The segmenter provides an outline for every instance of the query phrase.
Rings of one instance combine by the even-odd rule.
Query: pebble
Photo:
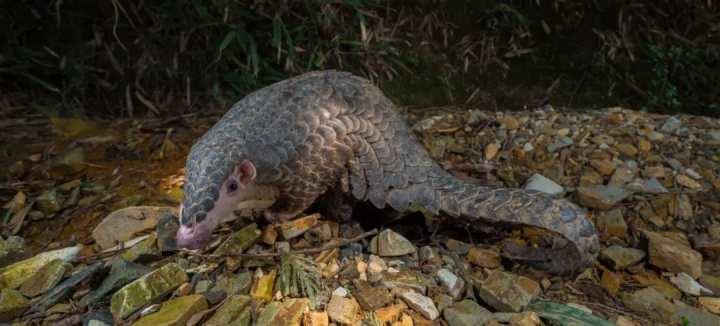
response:
[[[404,291],[400,296],[405,302],[410,307],[419,313],[424,317],[430,320],[435,320],[439,316],[439,312],[434,304],[433,300],[423,295],[413,291]]]
[[[650,232],[644,232],[649,241],[649,263],[657,267],[675,273],[685,272],[694,278],[702,276],[702,255],[685,244],[681,242],[666,237],[658,233]]]
[[[465,286],[465,282],[459,277],[450,271],[444,268],[437,271],[437,276],[440,282],[452,298],[457,298],[461,295],[463,290]]]
[[[600,259],[610,266],[613,270],[619,271],[631,266],[639,262],[645,258],[646,254],[644,251],[633,248],[627,248],[617,245],[614,245],[602,250],[599,256]]]
[[[476,303],[475,301],[469,300],[462,300],[444,309],[443,310],[443,316],[449,326],[471,326],[482,325],[493,318],[493,314],[489,311]]]
[[[386,229],[378,234],[378,235],[371,240],[371,252],[377,253],[378,256],[385,257],[393,257],[411,254],[416,252],[416,247],[406,238],[390,229]]]
[[[564,192],[564,188],[553,181],[539,174],[533,174],[528,180],[524,188],[524,189],[529,190],[533,190],[542,192],[551,195],[556,195],[560,194]]]

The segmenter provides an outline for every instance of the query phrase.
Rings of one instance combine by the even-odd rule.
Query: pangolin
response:
[[[462,182],[443,169],[431,159],[387,97],[368,80],[341,71],[314,71],[281,81],[251,93],[232,106],[228,112],[193,145],[187,158],[183,201],[180,207],[180,228],[176,234],[179,247],[195,249],[206,246],[213,230],[240,205],[251,209],[257,203],[270,202],[263,211],[269,221],[285,221],[301,214],[320,196],[329,191],[343,191],[360,201],[368,201],[378,208],[388,206],[397,211],[421,209],[432,214],[442,213],[470,225],[497,223],[533,226],[551,231],[563,237],[555,237],[549,255],[535,255],[534,264],[557,273],[576,272],[594,262],[599,246],[597,233],[583,210],[566,200],[551,198],[537,191],[486,187]]]

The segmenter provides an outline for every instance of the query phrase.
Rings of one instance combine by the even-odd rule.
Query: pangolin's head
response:
[[[256,174],[255,164],[246,159],[234,159],[228,154],[214,148],[200,144],[195,144],[192,149],[187,159],[183,202],[179,209],[180,221],[180,227],[177,233],[177,243],[180,248],[198,249],[203,247],[209,242],[212,232],[225,218],[231,214],[241,202],[253,199],[255,190],[254,186]]]

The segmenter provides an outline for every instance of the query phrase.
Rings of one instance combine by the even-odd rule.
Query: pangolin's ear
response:
[[[236,166],[236,170],[235,172],[238,176],[239,180],[241,184],[246,185],[253,181],[256,176],[256,170],[254,164],[247,160],[245,160]]]

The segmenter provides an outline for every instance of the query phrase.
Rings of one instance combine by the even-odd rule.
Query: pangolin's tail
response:
[[[464,183],[443,170],[427,153],[395,110],[393,104],[372,83],[360,78],[345,78],[332,72],[327,85],[337,93],[329,106],[347,109],[332,124],[341,138],[356,154],[350,165],[350,183],[354,197],[363,200],[368,200],[381,209],[386,205],[401,211],[419,207],[433,214],[441,211],[470,223],[477,224],[481,221],[527,225],[549,230],[564,237],[552,245],[556,250],[536,250],[530,254],[539,266],[555,273],[574,272],[592,263],[599,249],[598,238],[594,227],[588,220],[584,211],[568,201],[552,198],[538,192],[515,189],[497,189]],[[528,258],[528,251],[518,255]]]

